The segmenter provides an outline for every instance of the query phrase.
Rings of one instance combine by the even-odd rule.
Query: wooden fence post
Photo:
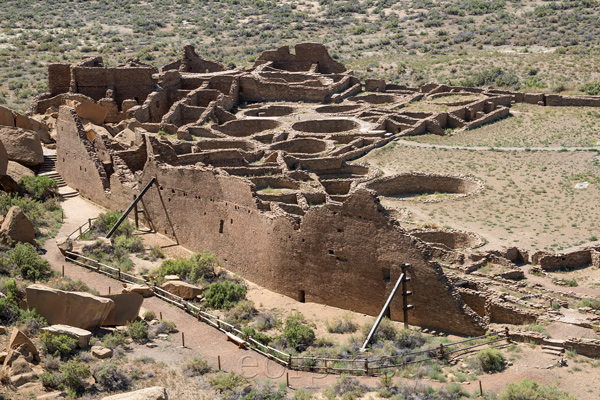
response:
[[[185,347],[185,338],[183,330],[181,333],[182,339],[182,347]]]
[[[366,358],[364,361],[364,368],[365,374],[369,375],[368,374],[369,372],[368,365],[368,361]]]
[[[63,263],[62,268],[62,277],[66,276],[65,275],[65,267]]]
[[[221,370],[221,358],[219,354],[218,357],[218,369]]]

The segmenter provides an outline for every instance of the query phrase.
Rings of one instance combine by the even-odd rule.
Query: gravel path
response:
[[[433,148],[455,150],[486,151],[547,151],[555,152],[562,151],[567,151],[571,152],[578,151],[600,151],[600,146],[590,147],[511,147],[501,147],[479,146],[469,146],[447,145],[443,145],[424,143],[416,142],[403,139],[398,139],[394,141],[401,145],[410,147],[429,148]]]

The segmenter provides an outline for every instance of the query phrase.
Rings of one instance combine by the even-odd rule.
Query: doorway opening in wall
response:
[[[387,283],[388,283],[391,281],[390,270],[389,268],[383,268],[382,272],[383,276],[383,281]]]
[[[389,319],[391,319],[391,316],[390,307],[388,307],[385,312],[385,315],[384,316]]]
[[[224,220],[220,220],[220,224],[219,233],[222,234],[223,232],[224,224]]]
[[[299,293],[299,302],[304,303],[305,303],[305,292],[304,290],[300,290]]]

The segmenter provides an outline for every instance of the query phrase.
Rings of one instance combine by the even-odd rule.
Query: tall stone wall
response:
[[[410,299],[417,306],[408,319],[414,324],[471,335],[483,333],[484,323],[473,311],[464,304],[437,264],[428,261],[424,253],[429,250],[423,243],[410,237],[394,225],[381,210],[373,194],[365,190],[357,191],[342,205],[331,204],[311,208],[302,219],[293,219],[289,214],[260,211],[252,194],[251,184],[244,179],[220,174],[213,170],[194,167],[175,167],[151,161],[145,167],[141,182],[148,182],[153,176],[157,176],[157,185],[146,194],[143,201],[155,227],[162,233],[177,239],[179,243],[195,251],[210,250],[219,255],[230,270],[264,287],[297,299],[321,303],[374,315],[378,314],[400,273],[399,264],[407,261],[413,265],[410,285],[415,294]],[[391,305],[391,318],[402,321],[401,299],[397,297]],[[391,282],[384,281],[386,268],[390,270]]]

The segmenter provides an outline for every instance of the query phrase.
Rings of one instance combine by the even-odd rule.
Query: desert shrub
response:
[[[96,383],[105,391],[116,391],[127,390],[131,385],[131,380],[123,370],[113,363],[106,364],[96,364],[92,370],[92,375]]]
[[[58,357],[54,357],[50,355],[46,355],[42,360],[42,366],[47,370],[54,370],[58,371],[61,365],[61,359]]]
[[[143,321],[135,321],[129,325],[127,331],[130,337],[135,341],[139,342],[144,340],[148,338],[148,328],[147,324]]]
[[[116,331],[103,336],[103,345],[106,347],[114,350],[117,347],[125,345],[126,341],[126,338],[124,334],[120,332]]]
[[[402,329],[398,331],[395,339],[396,345],[401,348],[405,348],[414,349],[421,346],[425,344],[426,339],[420,331],[413,330],[409,329]]]
[[[349,399],[358,398],[367,391],[367,387],[359,383],[357,379],[343,373],[336,381],[332,388],[335,394],[339,395],[344,396],[344,399]]]
[[[583,298],[577,305],[577,307],[589,307],[596,310],[600,310],[600,300],[596,299]]]
[[[182,365],[181,369],[184,376],[189,378],[190,377],[200,376],[212,371],[212,368],[208,365],[207,361],[202,359],[198,357],[193,358],[189,359]]]
[[[91,374],[89,367],[75,360],[71,360],[60,367],[60,380],[61,384],[59,386],[63,386],[68,389],[71,393],[80,394],[83,392],[84,386],[83,380],[89,377]]]
[[[492,86],[509,87],[519,87],[519,78],[513,71],[505,71],[497,66],[488,70],[484,70],[461,82],[461,86],[474,87]]]
[[[8,253],[8,263],[13,266],[13,270],[17,270],[23,278],[32,281],[45,280],[52,275],[50,264],[45,259],[41,258],[34,247],[28,243],[19,243]]]
[[[247,291],[246,287],[240,284],[227,281],[218,282],[212,283],[204,293],[207,304],[211,307],[217,309],[229,309],[236,305],[240,301],[244,299]]]
[[[148,327],[148,337],[152,339],[156,337],[158,335],[164,333],[171,333],[176,331],[176,324],[172,321],[163,321],[155,325],[152,325]]]
[[[292,400],[311,400],[314,398],[312,394],[306,390],[302,388],[300,388],[295,391],[292,397]]]
[[[287,392],[285,384],[280,384],[279,387],[274,383],[268,380],[263,382],[258,382],[255,388],[248,393],[243,399],[264,400],[287,400]]]
[[[123,214],[118,211],[108,211],[105,213],[101,213],[93,223],[90,231],[93,237],[105,236],[113,227],[121,216]],[[131,237],[135,229],[134,225],[126,218],[114,233],[115,237],[120,236]]]
[[[146,310],[143,315],[143,319],[146,321],[151,321],[156,318],[156,314],[155,312],[151,310]]]
[[[496,371],[502,371],[504,368],[504,357],[501,352],[497,349],[493,348],[487,348],[480,350],[477,354],[477,359],[483,371],[487,372]]]
[[[249,383],[244,377],[234,372],[226,373],[222,372],[217,375],[209,379],[210,385],[224,397],[226,398],[230,396],[234,393],[248,387]]]
[[[55,288],[61,290],[68,291],[85,292],[97,295],[99,292],[89,286],[81,280],[71,280],[67,278],[67,280],[63,282],[52,286]]]
[[[114,242],[115,252],[136,253],[143,252],[144,248],[143,242],[140,237],[136,236],[132,236],[128,237],[124,235],[116,236]]]
[[[583,92],[588,95],[600,95],[600,82],[595,82],[597,83],[587,83],[582,86],[580,90]]]
[[[285,338],[289,346],[294,348],[298,351],[303,351],[311,345],[312,345],[315,340],[315,332],[306,323],[304,317],[301,313],[297,312],[292,314],[291,314],[286,318],[285,325],[282,336]]]
[[[204,280],[211,281],[216,277],[215,268],[220,264],[214,253],[204,252],[194,254],[186,259],[172,259],[164,261],[159,268],[155,269],[152,274],[158,278],[162,278],[167,275],[178,275],[181,279],[196,283]]]
[[[23,176],[18,183],[21,193],[31,196],[34,199],[40,201],[45,201],[50,198],[58,196],[58,185],[54,180],[46,176]]]
[[[159,245],[153,245],[151,249],[149,251],[150,256],[153,261],[159,258],[165,258],[165,255],[162,249]]]
[[[234,324],[239,324],[251,320],[257,312],[252,301],[248,300],[243,300],[238,302],[235,306],[228,311],[226,315],[227,322]]]
[[[330,324],[328,320],[326,324],[329,333],[351,333],[355,332],[359,327],[352,321],[352,317],[350,313],[344,313],[343,315],[333,320],[334,321]]]
[[[43,332],[40,336],[41,345],[44,352],[51,355],[55,357],[60,357],[65,358],[71,355],[77,347],[78,343],[77,339],[71,337],[66,335],[56,335],[49,332]]]
[[[383,318],[380,323],[371,340],[371,343],[374,344],[381,341],[388,340],[394,340],[398,334],[398,329],[394,325],[391,320],[387,318]],[[363,340],[365,340],[369,333],[375,321],[365,323],[361,328],[361,332]]]
[[[524,379],[518,383],[513,382],[506,385],[504,389],[500,392],[499,397],[500,400],[575,400],[575,398],[566,393],[559,390],[556,387],[552,386],[541,385],[535,381],[526,379]]]
[[[54,389],[58,388],[60,384],[60,380],[59,376],[55,373],[49,372],[45,372],[41,374],[38,377],[40,381],[44,387],[50,389]]]
[[[264,331],[269,330],[275,327],[279,324],[276,316],[272,311],[268,311],[263,314],[257,315],[256,320],[255,327],[260,331]]]
[[[246,340],[250,337],[254,338],[257,341],[265,345],[269,345],[271,343],[272,339],[271,337],[261,332],[256,331],[254,328],[247,327],[243,327],[245,328],[242,328],[242,333],[244,337],[245,341]]]

